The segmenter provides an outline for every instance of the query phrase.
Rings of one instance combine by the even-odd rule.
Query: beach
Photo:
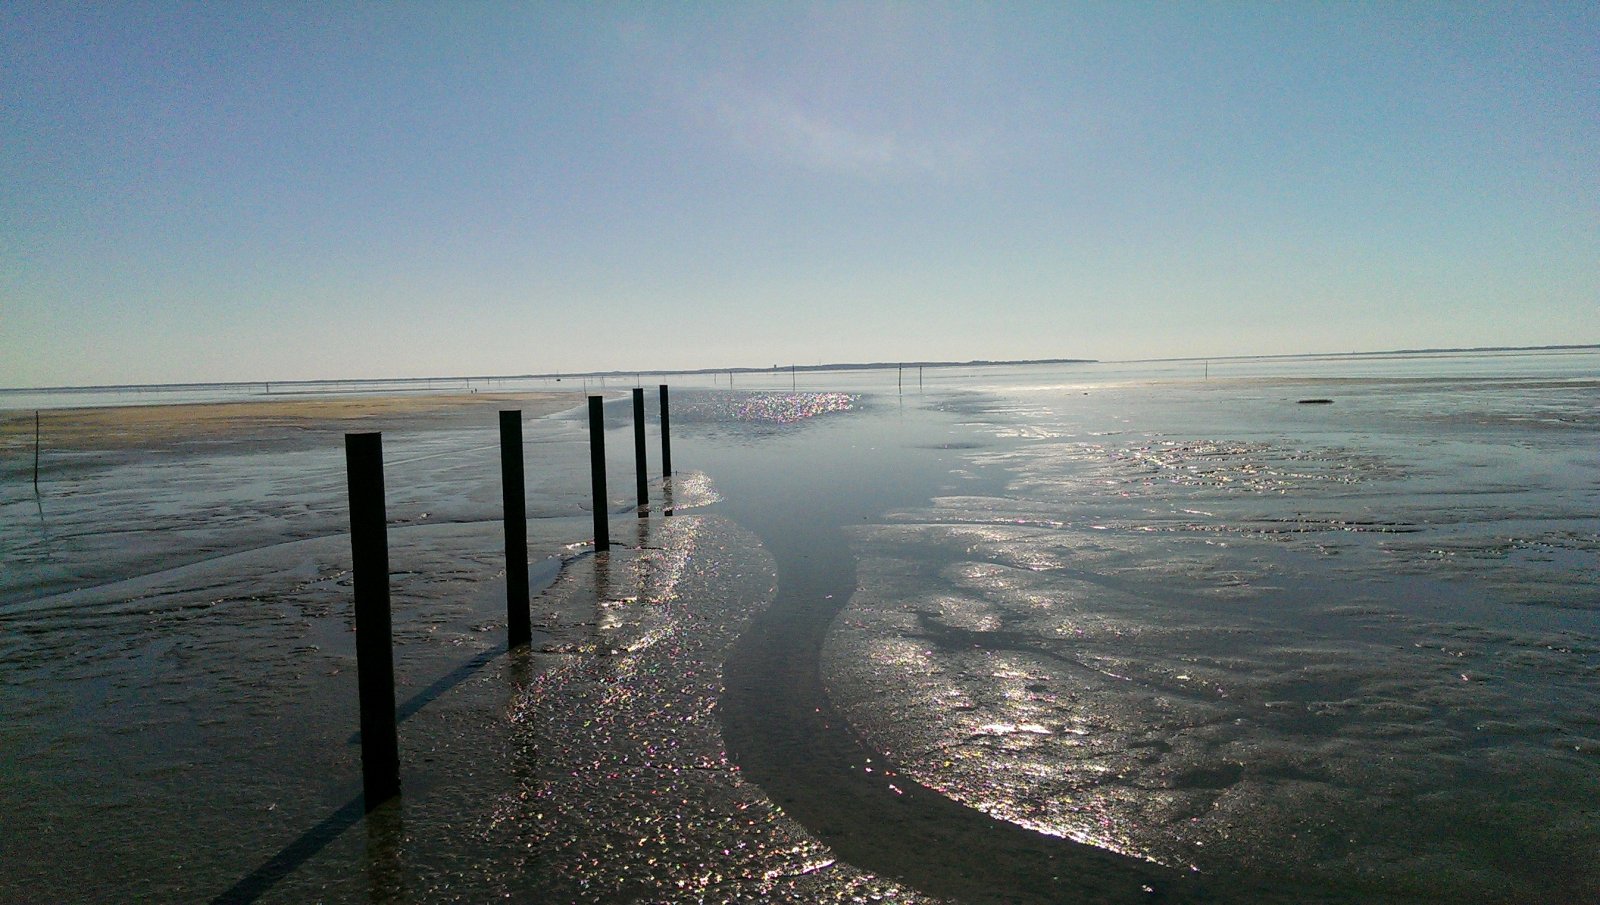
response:
[[[519,409],[528,417],[539,417],[580,403],[575,394],[540,392],[467,393],[275,398],[260,396],[244,401],[122,405],[85,408],[52,408],[39,413],[40,441],[49,451],[129,450],[154,451],[204,443],[249,445],[284,441],[291,437],[333,434],[366,429],[400,428],[425,422],[435,427],[448,423],[465,423],[500,409]],[[35,442],[35,413],[23,410],[0,410],[0,452],[11,467],[31,453]]]
[[[1050,902],[1077,895],[1096,901],[1561,902],[1594,899],[1600,730],[1595,442],[1600,373],[1591,354],[1328,366],[1324,361],[1188,368],[1079,365],[840,375],[753,375],[746,386],[674,389],[673,480],[664,484],[652,444],[648,518],[634,511],[629,401],[607,403],[612,552],[591,552],[586,433],[578,394],[248,402],[57,413],[39,499],[31,491],[32,412],[6,414],[4,669],[12,715],[0,737],[9,819],[0,887],[9,900],[409,900]],[[384,431],[402,766],[401,801],[361,820],[341,431]],[[495,409],[524,408],[535,643],[507,655]]]

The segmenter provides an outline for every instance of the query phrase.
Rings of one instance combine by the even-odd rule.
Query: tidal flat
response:
[[[1570,902],[1600,898],[1591,852],[1600,847],[1600,518],[1600,371],[1594,353],[1218,365],[993,367],[898,373],[740,375],[740,385],[674,388],[672,480],[653,472],[646,518],[634,511],[630,409],[620,396],[606,405],[614,549],[596,556],[589,545],[587,444],[576,392],[484,394],[307,410],[251,408],[92,414],[46,450],[39,495],[30,484],[32,413],[6,412],[0,666],[6,681],[3,895],[7,900],[430,901],[1087,901]],[[341,432],[384,430],[403,788],[398,800],[362,820]],[[535,643],[507,654],[495,409],[525,411]]]

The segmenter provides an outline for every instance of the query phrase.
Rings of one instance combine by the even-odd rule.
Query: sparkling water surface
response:
[[[6,820],[0,886],[5,901],[206,900],[242,890],[265,901],[1063,901],[1592,901],[1600,899],[1600,627],[1598,623],[1600,356],[1571,353],[737,375],[674,390],[675,517],[663,518],[658,477],[650,519],[633,514],[628,402],[608,404],[616,551],[604,558],[586,553],[587,462],[580,411],[529,423],[529,497],[537,595],[535,649],[506,657],[494,428],[414,425],[386,435],[404,786],[402,801],[364,822],[348,807],[359,785],[341,453],[336,442],[81,455],[33,490],[15,467],[4,470],[0,611],[7,717],[0,739]],[[316,849],[268,882],[261,868],[308,839]]]

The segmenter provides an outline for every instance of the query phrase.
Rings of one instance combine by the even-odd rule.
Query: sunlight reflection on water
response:
[[[934,881],[990,858],[991,828],[1019,825],[1210,877],[1262,879],[1284,900],[1596,901],[1598,825],[1600,501],[1594,381],[1244,381],[1067,380],[1042,374],[1009,389],[1000,368],[971,383],[930,373],[930,392],[902,392],[893,373],[856,375],[834,391],[683,391],[681,462],[714,461],[724,472],[681,472],[669,482],[678,507],[704,516],[628,521],[639,549],[586,556],[587,465],[576,415],[529,428],[534,546],[568,563],[560,581],[533,605],[540,648],[519,662],[501,658],[403,724],[409,784],[397,866],[414,898],[476,900],[532,893],[556,900],[933,901],[841,855],[922,831],[907,861]],[[8,780],[5,878],[48,897],[203,900],[348,800],[356,772],[347,568],[338,454],[285,442],[282,448],[65,456],[39,509],[8,471],[5,576],[0,653],[10,704],[0,750]],[[400,688],[414,694],[467,659],[497,652],[504,615],[495,457],[479,435],[454,426],[395,437],[391,511]],[[901,792],[915,781],[997,818],[952,843],[950,811],[908,811],[931,828],[893,822],[871,798],[849,819],[830,807],[857,794],[813,758],[804,731],[760,753],[803,794],[781,802],[728,760],[724,650],[771,601],[777,556],[791,575],[821,576],[792,617],[814,614],[832,731],[849,739],[845,769]],[[364,900],[372,859],[349,833],[284,883],[279,900]],[[1053,902],[1065,893],[1049,867],[1030,885],[992,890],[1007,901]],[[730,518],[770,510],[766,550]],[[782,680],[816,676],[814,646]],[[631,429],[624,400],[607,406],[617,432]]]
[[[1562,382],[1522,382],[1513,390],[1490,383],[1367,384],[1315,415],[1292,405],[1305,387],[1183,385],[1056,393],[1030,387],[1025,405],[1001,387],[953,404],[1005,445],[968,454],[975,467],[1004,475],[1000,493],[943,496],[856,531],[860,588],[828,638],[823,661],[834,700],[873,744],[916,779],[995,816],[1035,829],[1223,877],[1241,869],[1279,883],[1351,888],[1351,901],[1392,894],[1475,901],[1591,899],[1600,876],[1584,853],[1600,845],[1600,781],[1593,770],[1600,708],[1596,504],[1593,395]]]

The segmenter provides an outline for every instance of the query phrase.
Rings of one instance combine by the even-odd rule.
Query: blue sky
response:
[[[638,4],[0,4],[0,386],[481,374],[919,359],[1086,357],[1102,359],[1600,342],[1600,5],[1580,3]]]

